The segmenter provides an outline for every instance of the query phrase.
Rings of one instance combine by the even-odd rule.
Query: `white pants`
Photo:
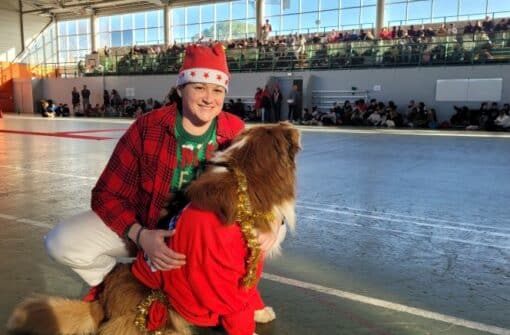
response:
[[[91,286],[95,286],[102,282],[104,277],[112,270],[117,261],[117,257],[129,257],[129,250],[126,243],[112,230],[91,210],[77,215],[76,215],[56,225],[48,234],[45,238],[45,244],[48,255],[58,262],[70,267],[79,275]]]

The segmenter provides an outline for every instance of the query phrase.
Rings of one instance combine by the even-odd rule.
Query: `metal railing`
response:
[[[510,63],[510,32],[497,33],[496,39],[488,40],[486,35],[478,34],[438,37],[433,38],[428,42],[417,43],[399,40],[354,41],[306,45],[305,51],[289,47],[269,48],[239,48],[226,50],[228,66],[231,72],[264,72],[319,70],[351,68],[390,67],[443,65],[468,65],[502,63]],[[169,53],[162,52],[158,54],[119,54],[107,57],[98,55],[99,65],[91,67],[78,67],[75,63],[61,64],[50,64],[37,68],[48,77],[66,77],[177,73],[183,61],[183,52]]]

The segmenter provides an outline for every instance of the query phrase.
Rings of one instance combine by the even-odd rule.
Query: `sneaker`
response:
[[[88,302],[92,302],[98,300],[100,293],[103,291],[104,287],[103,283],[101,283],[97,285],[90,288],[88,292],[82,299],[82,301]]]

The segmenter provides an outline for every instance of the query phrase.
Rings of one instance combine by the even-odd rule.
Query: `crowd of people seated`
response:
[[[510,130],[510,104],[506,103],[500,108],[497,102],[492,102],[490,106],[488,102],[483,102],[477,110],[466,106],[454,106],[455,112],[450,119],[451,127],[459,129],[474,130],[499,131],[506,131]]]
[[[71,116],[70,108],[67,104],[63,103],[56,104],[50,99],[46,100],[44,99],[40,101],[41,115],[44,117],[52,118],[55,117],[67,117]]]
[[[351,103],[348,99],[342,104],[335,102],[329,110],[325,111],[320,110],[316,105],[311,111],[305,107],[303,119],[301,123],[305,125],[334,125],[376,127],[395,128],[407,127],[416,128],[433,129],[437,127],[437,118],[435,109],[429,108],[422,102],[416,104],[412,99],[407,107],[407,113],[403,114],[397,110],[397,105],[391,100],[387,104],[372,98],[368,103],[362,98]]]
[[[80,117],[126,117],[135,118],[154,109],[161,108],[163,104],[151,98],[147,99],[136,99],[122,98],[116,89],[112,89],[111,93],[104,89],[102,104],[96,103],[95,105],[88,103],[82,106],[79,102],[73,104],[72,111],[66,103],[55,103],[50,99],[44,99],[40,101],[40,112],[43,117],[56,117],[60,116],[65,117],[71,116]],[[169,104],[170,92],[165,99],[164,104]]]
[[[466,106],[454,106],[455,112],[450,119],[439,124],[435,109],[428,106],[423,102],[410,101],[403,111],[398,111],[397,105],[392,101],[385,103],[372,98],[368,103],[363,99],[359,99],[353,102],[347,100],[342,103],[336,102],[327,110],[322,110],[315,106],[310,110],[304,107],[302,117],[291,121],[304,125],[333,126],[357,126],[391,128],[446,129],[450,128],[455,129],[495,131],[510,131],[510,104],[505,102],[501,108],[497,102],[488,103],[484,102],[477,108],[470,108]],[[173,86],[162,103],[151,98],[146,100],[122,98],[117,90],[113,89],[110,94],[106,89],[103,96],[103,104],[88,105],[84,112],[79,106],[72,112],[66,103],[57,103],[50,99],[40,101],[41,113],[43,117],[66,117],[70,116],[85,117],[126,117],[133,118],[166,105],[171,104],[177,100],[177,90]],[[240,117],[246,121],[261,122],[261,116],[257,111],[256,106],[244,102],[241,98],[225,100],[223,109]]]
[[[378,51],[378,45],[374,44],[363,48],[351,48],[351,42],[358,41],[394,40],[389,49],[384,49],[378,62],[383,64],[388,63],[415,63],[428,64],[440,60],[449,62],[490,61],[495,60],[492,41],[497,38],[496,33],[508,32],[510,19],[503,18],[496,21],[488,17],[486,19],[467,23],[462,27],[457,28],[456,23],[414,26],[397,26],[382,29],[378,36],[374,36],[373,29],[365,30],[338,31],[334,29],[330,32],[302,34],[293,33],[286,35],[264,35],[263,39],[248,38],[235,40],[222,41],[225,46],[229,63],[234,70],[236,63],[242,62],[244,71],[256,66],[263,71],[266,63],[268,68],[282,68],[291,64],[295,67],[306,67],[319,68],[327,66],[338,67],[360,64],[365,61],[363,57],[374,56]],[[106,47],[101,50],[101,54],[114,61],[102,62],[101,71],[114,71],[112,63],[116,62],[116,71],[120,73],[139,72],[178,72],[183,51],[188,44],[173,43],[173,45],[137,46],[112,49]],[[480,41],[473,51],[463,45],[465,37],[471,35],[473,40]],[[328,53],[328,45],[345,44],[341,51]],[[453,44],[447,48],[443,43],[428,45],[434,41],[446,42],[441,37],[452,37],[447,40]],[[212,40],[201,37],[194,43],[211,44]],[[308,53],[311,46],[314,51]]]

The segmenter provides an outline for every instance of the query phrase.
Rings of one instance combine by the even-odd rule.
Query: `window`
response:
[[[311,13],[305,13],[301,15],[301,19],[300,30],[301,33],[308,33],[317,31],[319,21],[318,20],[318,12],[313,12]]]
[[[435,18],[439,18],[450,17],[446,19],[449,21],[456,20],[458,7],[457,5],[457,1],[445,0],[434,0],[433,7],[432,17]]]
[[[164,41],[163,24],[163,10],[154,10],[152,11],[131,13],[119,15],[100,17],[98,21],[101,28],[96,36],[96,41],[99,48],[104,46],[115,47],[152,44],[162,44]],[[112,29],[102,30],[110,25]]]
[[[339,17],[339,13],[338,8],[337,10],[333,10],[323,11],[320,14],[320,27],[324,30],[329,31],[333,29],[337,29],[338,31]]]
[[[425,19],[423,20],[429,21],[430,19],[431,7],[431,0],[424,1],[422,0],[418,0],[420,1],[415,1],[411,2],[411,0],[408,4],[407,13],[407,19],[410,20]]]
[[[216,19],[219,21],[229,20],[230,16],[230,3],[226,2],[228,3],[220,3],[215,5],[216,7]]]
[[[348,9],[341,9],[340,20],[341,31],[342,30],[359,29],[360,8],[350,8]]]
[[[404,25],[406,18],[406,3],[400,3],[396,4],[385,5],[385,14],[383,26],[389,27],[396,25]]]
[[[117,31],[121,30],[121,19],[120,15],[116,15],[111,17],[111,31]]]
[[[75,20],[59,22],[58,38],[59,44],[59,62],[76,62],[85,57],[85,55],[91,52],[90,33],[90,19],[86,18],[86,19]],[[105,21],[101,22],[104,26]]]
[[[301,0],[282,0],[282,2],[283,14],[298,13],[299,13],[299,1]],[[297,29],[297,24],[296,27]]]
[[[255,1],[251,0],[238,0],[236,1],[191,6],[184,8],[175,8],[171,9],[172,20],[170,28],[173,36],[181,42],[188,42],[198,38],[201,35],[207,38],[216,39],[224,39],[246,37],[255,35],[256,26],[255,19]]]
[[[284,34],[288,34],[297,32],[299,23],[299,15],[295,14],[297,15],[287,15],[283,16],[283,20],[282,33]]]
[[[486,1],[474,0],[461,0],[460,3],[460,14],[462,15],[475,14],[483,14],[485,13],[485,9]]]

